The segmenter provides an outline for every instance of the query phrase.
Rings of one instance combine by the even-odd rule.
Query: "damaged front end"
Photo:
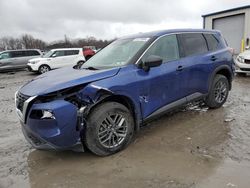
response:
[[[104,98],[112,93],[109,90],[96,87],[90,84],[83,85],[77,86],[50,93],[45,95],[29,97],[30,96],[25,96],[20,92],[16,93],[16,107],[22,126],[22,130],[26,139],[37,149],[73,150],[76,151],[84,151],[82,140],[86,125],[86,118],[92,107]]]

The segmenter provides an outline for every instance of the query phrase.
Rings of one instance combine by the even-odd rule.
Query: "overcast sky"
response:
[[[0,0],[0,37],[7,36],[17,37],[25,33],[31,34],[35,37],[48,41],[63,39],[65,34],[70,38],[83,38],[87,36],[93,36],[100,39],[109,39],[135,33],[162,29],[177,28],[202,28],[202,20],[201,15],[213,12],[250,4],[249,0],[160,0]]]

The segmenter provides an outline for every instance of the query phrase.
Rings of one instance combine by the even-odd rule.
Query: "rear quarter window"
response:
[[[30,51],[26,51],[26,56],[39,56],[40,54],[38,51],[34,50],[28,50]]]
[[[206,39],[209,51],[214,51],[220,48],[220,45],[218,39],[217,40],[213,34],[204,34],[205,39]]]
[[[181,56],[183,57],[195,55],[201,54],[207,52],[208,50],[206,41],[202,33],[185,33],[183,34],[179,34],[178,36],[180,43],[180,48]]]

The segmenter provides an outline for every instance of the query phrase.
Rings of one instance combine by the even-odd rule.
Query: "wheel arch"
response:
[[[212,86],[213,80],[215,76],[215,75],[219,74],[223,75],[228,79],[229,85],[229,90],[231,90],[232,86],[232,82],[233,76],[232,71],[231,71],[229,66],[227,65],[224,65],[217,67],[213,72],[210,78],[209,83],[209,92]]]
[[[132,111],[132,115],[134,119],[135,127],[135,131],[138,131],[140,128],[140,123],[138,113],[134,103],[130,98],[124,95],[109,94],[104,96],[90,108],[89,112],[90,114],[92,110],[101,104],[105,102],[116,102],[121,104],[128,108],[131,113]]]

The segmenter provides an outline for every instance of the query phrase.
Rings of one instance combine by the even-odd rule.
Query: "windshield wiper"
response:
[[[90,66],[88,67],[82,67],[83,69],[92,70],[100,70],[94,67]]]

